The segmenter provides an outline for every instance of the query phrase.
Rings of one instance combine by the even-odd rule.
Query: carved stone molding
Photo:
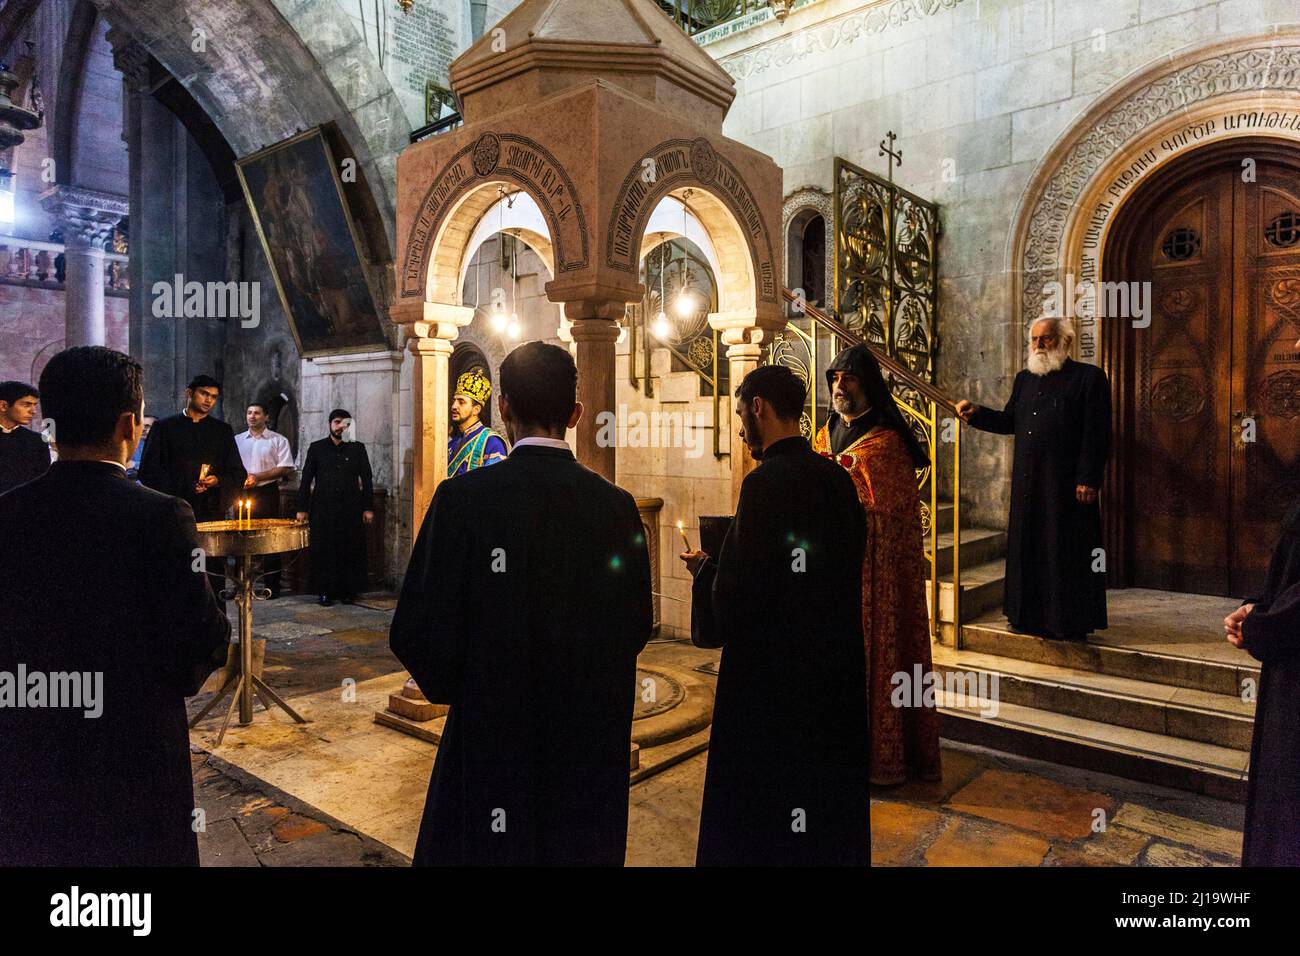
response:
[[[1264,116],[1262,124],[1239,130],[1224,127],[1196,132],[1197,144],[1244,132],[1300,137],[1297,120],[1271,108],[1268,99],[1300,95],[1300,42],[1290,38],[1258,38],[1240,42],[1239,49],[1225,49],[1226,44],[1180,58],[1161,72],[1131,83],[1070,129],[1044,161],[1022,207],[1018,253],[1012,264],[1021,284],[1020,304],[1024,320],[1040,312],[1044,283],[1063,280],[1063,274],[1077,268],[1067,234],[1076,216],[1089,213],[1088,196],[1121,156],[1140,162],[1145,152],[1152,152],[1152,162],[1142,175],[1162,164],[1156,150],[1163,145],[1161,131],[1182,118],[1193,120],[1216,106],[1276,115],[1276,123]]]
[[[64,237],[65,246],[70,253],[101,249],[117,224],[129,213],[129,203],[125,197],[67,185],[55,185],[40,195],[41,205],[56,222]]]
[[[148,82],[150,55],[147,49],[126,31],[117,26],[113,26],[107,31],[106,38],[112,47],[114,67],[122,74],[129,85],[135,89],[143,89]]]
[[[850,13],[808,29],[772,40],[757,47],[722,59],[719,64],[734,78],[739,80],[774,67],[782,67],[813,54],[826,52],[842,44],[850,44],[862,37],[881,33],[888,29],[954,8],[966,0],[894,0],[861,11]]]

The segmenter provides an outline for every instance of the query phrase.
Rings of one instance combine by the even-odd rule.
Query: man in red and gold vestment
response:
[[[939,721],[935,706],[914,706],[913,701],[926,700],[925,687],[932,664],[925,590],[928,566],[923,555],[920,504],[915,469],[929,464],[929,459],[904,419],[883,379],[878,362],[865,344],[843,350],[826,371],[833,412],[814,438],[814,450],[839,462],[852,476],[867,519],[868,536],[863,565],[862,609],[868,673],[871,731],[871,783],[892,786],[913,778],[936,781],[940,776]],[[923,687],[897,696],[904,704],[897,707],[892,699],[899,680],[910,687],[920,676]]]

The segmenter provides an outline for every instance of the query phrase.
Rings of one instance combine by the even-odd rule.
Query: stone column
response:
[[[759,365],[763,346],[750,341],[749,337],[755,337],[761,342],[762,329],[733,329],[723,333],[722,340],[727,346],[726,356],[728,361],[732,394],[747,374]],[[746,476],[756,467],[756,463],[739,434],[741,423],[734,411],[732,396],[727,396],[723,410],[730,423],[730,457],[732,486],[731,490],[733,510],[739,499],[741,486]]]
[[[128,212],[128,204],[124,197],[57,184],[40,196],[41,204],[63,233],[65,245],[65,348],[80,345],[104,345],[106,341],[104,308],[105,258],[104,244],[117,224]]]
[[[446,475],[450,395],[449,360],[459,329],[469,325],[474,315],[473,308],[440,303],[398,303],[389,309],[393,321],[408,328],[407,350],[413,354],[412,389],[413,412],[412,423],[413,469],[412,540],[416,536],[438,484]]]
[[[143,226],[144,195],[147,181],[144,169],[143,107],[148,87],[151,57],[145,48],[119,27],[112,26],[105,35],[112,48],[114,66],[123,76],[123,112],[122,139],[128,151],[128,196],[132,226],[131,249],[127,268],[130,288],[128,326],[129,352],[138,361],[144,362],[146,357],[145,323],[144,318],[148,310],[148,299],[139,240],[145,230]],[[169,378],[164,394],[170,395],[172,383]],[[150,380],[157,374],[151,363]]]
[[[737,310],[709,314],[709,325],[720,332],[721,342],[727,346],[726,356],[729,364],[730,384],[733,393],[748,373],[759,365],[762,355],[762,346],[771,340],[774,333],[785,325],[785,318],[779,312],[773,317],[760,318],[757,310]],[[732,487],[732,506],[736,505],[744,479],[756,464],[739,435],[740,421],[734,413],[732,396],[728,396],[724,411],[730,424],[730,456]]]
[[[575,359],[577,367],[577,397],[585,409],[576,429],[578,461],[613,482],[616,476],[617,447],[615,442],[598,442],[603,412],[616,416],[616,382],[615,345],[620,333],[615,318],[605,316],[623,315],[625,304],[621,301],[602,304],[593,310],[590,303],[580,303],[587,315],[575,315],[570,310],[574,303],[566,304],[566,311],[572,322],[568,332],[576,346]]]

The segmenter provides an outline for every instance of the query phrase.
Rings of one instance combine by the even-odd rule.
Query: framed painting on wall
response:
[[[238,176],[299,352],[307,357],[387,347],[382,316],[362,262],[362,250],[355,224],[346,203],[338,166],[319,126],[236,161]]]

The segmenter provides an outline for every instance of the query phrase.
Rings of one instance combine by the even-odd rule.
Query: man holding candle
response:
[[[286,437],[267,428],[267,409],[259,403],[250,403],[246,409],[247,430],[234,437],[248,477],[244,481],[242,518],[280,518],[280,485],[282,480],[294,473],[293,455]],[[268,555],[263,558],[264,581],[274,599],[280,593],[281,559],[279,555]]]
[[[696,865],[870,865],[869,718],[861,601],[866,522],[853,481],[843,468],[812,451],[799,429],[806,387],[788,367],[770,364],[751,371],[736,390],[736,413],[742,422],[741,437],[759,465],[743,481],[735,515],[716,558],[691,549],[680,556],[693,574],[692,641],[699,647],[723,647],[701,814]]]
[[[311,520],[310,551],[312,575],[321,606],[332,606],[336,598],[351,604],[366,582],[367,556],[365,527],[373,523],[375,513],[370,509],[373,498],[372,473],[365,446],[360,442],[346,439],[353,418],[347,410],[336,408],[329,413],[329,435],[312,443],[308,450],[301,477],[297,515],[298,520]]]
[[[182,412],[155,421],[141,455],[139,474],[142,485],[185,500],[192,506],[197,522],[221,520],[244,487],[246,474],[231,425],[210,415],[220,395],[221,383],[209,375],[197,375],[186,388],[186,406]]]

